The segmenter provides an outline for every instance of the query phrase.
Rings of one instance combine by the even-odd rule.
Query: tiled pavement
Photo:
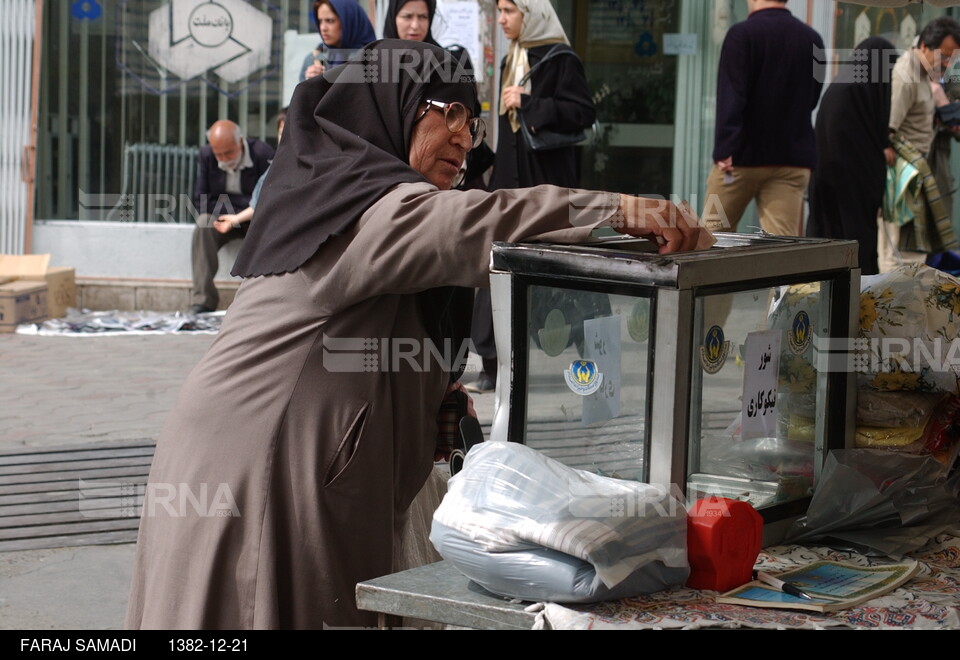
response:
[[[143,445],[154,441],[186,375],[213,341],[213,335],[163,335],[92,337],[48,337],[0,333],[0,454],[41,452],[60,447]],[[0,552],[0,629],[14,630],[71,629],[118,629],[122,624],[134,545],[130,543],[107,545],[90,545]],[[489,423],[493,405],[493,394],[474,396],[480,421]]]

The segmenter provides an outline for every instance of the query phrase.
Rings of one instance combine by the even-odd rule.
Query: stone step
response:
[[[151,311],[162,312],[184,310],[191,305],[191,282],[187,280],[165,280],[110,278],[83,278],[77,277],[77,308],[95,311],[111,310],[130,311]],[[232,302],[240,281],[215,281],[220,294],[220,309],[224,309]]]

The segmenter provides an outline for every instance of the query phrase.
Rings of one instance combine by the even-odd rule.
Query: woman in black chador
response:
[[[821,100],[815,127],[817,143],[817,166],[812,176],[809,191],[810,214],[805,235],[813,237],[858,240],[861,274],[870,275],[879,273],[877,255],[877,217],[882,201],[888,163],[892,164],[893,152],[889,139],[892,70],[897,56],[896,48],[883,37],[871,37],[860,43],[855,49],[852,61],[843,65]]]

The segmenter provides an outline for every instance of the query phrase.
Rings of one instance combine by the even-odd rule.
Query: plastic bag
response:
[[[931,457],[915,456],[872,449],[845,449],[830,452],[806,515],[795,522],[787,537],[786,542],[802,543],[816,540],[834,544],[839,543],[862,550],[870,549],[896,559],[923,546],[929,539],[944,531],[958,526],[960,519],[960,471],[949,477],[946,467]]]
[[[943,398],[943,394],[906,391],[882,392],[866,389],[857,391],[857,426],[888,428],[923,427],[933,411]]]
[[[492,593],[506,597],[532,601],[544,601],[568,603],[585,603],[625,598],[658,591],[673,585],[684,584],[689,574],[689,567],[669,567],[659,561],[648,564],[611,588],[604,585],[592,564],[564,553],[546,548],[505,552],[492,552],[484,550],[465,535],[434,522],[430,538],[442,556],[452,563],[465,575]]]
[[[689,572],[686,554],[686,515],[683,505],[660,487],[609,478],[570,468],[528,447],[517,443],[485,442],[468,452],[463,470],[450,480],[447,494],[434,515],[430,538],[439,553],[468,577],[493,593],[515,598],[561,602],[583,602],[636,595],[686,581]]]

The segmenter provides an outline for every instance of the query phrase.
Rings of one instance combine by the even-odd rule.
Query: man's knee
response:
[[[205,213],[199,214],[196,218],[196,223],[195,234],[197,228],[208,228],[212,230],[214,227],[214,222],[216,218],[213,214]]]

